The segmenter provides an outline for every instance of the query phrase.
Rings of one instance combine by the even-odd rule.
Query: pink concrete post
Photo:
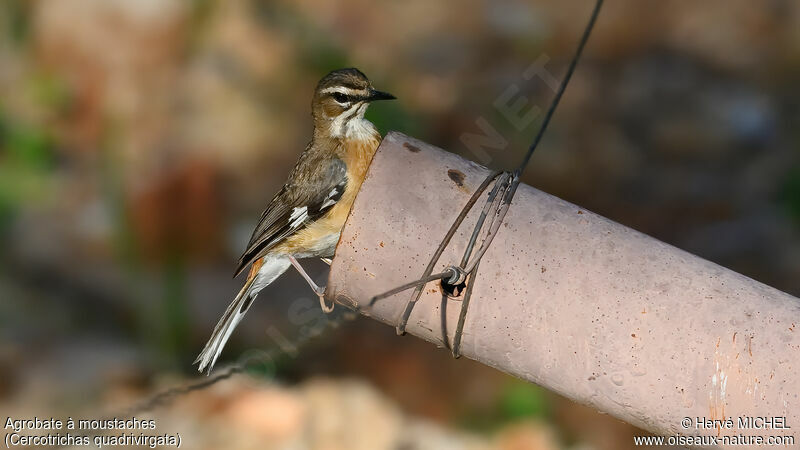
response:
[[[547,388],[653,432],[666,435],[791,435],[800,428],[800,302],[794,297],[537,190],[521,184],[499,234],[482,261],[465,326],[461,347],[463,355]],[[400,293],[369,306],[370,297],[419,277],[432,253],[468,198],[489,172],[484,167],[400,134],[390,132],[379,149],[346,224],[331,269],[327,295],[339,303],[359,308],[366,315],[395,326],[412,291]],[[444,298],[438,282],[428,283],[408,323],[408,332],[439,345],[452,340],[461,301]],[[434,271],[459,262],[480,208],[480,201],[465,221]],[[785,417],[788,430],[740,429],[738,417],[776,417]],[[733,419],[733,429],[722,423],[698,428],[697,419]]]

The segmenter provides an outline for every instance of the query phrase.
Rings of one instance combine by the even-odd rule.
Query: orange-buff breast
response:
[[[309,224],[302,230],[287,238],[283,243],[276,247],[275,251],[281,253],[297,253],[313,247],[333,235],[338,235],[343,227],[356,196],[365,177],[370,164],[380,142],[380,135],[376,133],[368,139],[357,140],[353,139],[343,141],[340,156],[347,166],[348,183],[342,196],[336,204],[321,218]]]

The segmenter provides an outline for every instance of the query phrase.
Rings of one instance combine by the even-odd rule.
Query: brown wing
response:
[[[238,275],[252,262],[262,257],[272,248],[294,233],[302,229],[307,225],[326,213],[341,198],[347,183],[346,164],[339,158],[317,154],[307,151],[301,157],[288,180],[275,196],[261,216],[260,220],[253,233],[245,251],[241,257],[234,276]]]

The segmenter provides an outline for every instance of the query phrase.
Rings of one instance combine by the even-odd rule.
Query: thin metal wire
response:
[[[541,140],[545,132],[569,82],[573,74],[594,26],[604,0],[597,0],[589,20],[579,41],[576,51],[571,60],[564,78],[561,83],[557,92],[549,107],[541,126],[535,138],[518,168],[521,174],[527,166],[534,152]]]
[[[470,266],[466,268],[465,272],[470,273],[476,267],[479,260],[488,249],[489,245],[496,235],[497,230],[502,222],[514,196],[521,179],[522,174],[529,163],[532,156],[539,144],[556,110],[579,61],[586,44],[593,29],[604,0],[597,0],[589,20],[579,41],[576,51],[571,60],[566,73],[548,109],[541,126],[520,165],[515,171],[511,187],[504,197],[501,208],[497,213],[499,218],[482,245]],[[462,260],[461,268],[465,265]]]
[[[508,189],[510,173],[504,171],[497,180],[484,206],[474,227],[460,264],[457,266],[451,265],[446,268],[453,271],[453,276],[443,281],[452,286],[457,286],[465,282],[469,273],[463,269],[466,265],[470,257],[490,210],[495,206],[495,201],[498,201],[503,197],[498,195]],[[496,211],[494,212],[492,221],[496,216]]]
[[[486,237],[482,243],[476,254],[467,267],[463,269],[466,273],[472,273],[477,264],[484,255],[495,237],[507,213],[519,182],[519,171],[516,171],[509,187],[505,192],[493,219]]]
[[[521,180],[521,176],[529,163],[545,132],[572,76],[593,28],[604,0],[597,0],[587,25],[579,41],[578,46],[556,94],[549,107],[541,126],[520,165],[515,171],[511,187],[506,191],[496,216],[491,225],[488,233],[476,255],[464,270],[470,277],[458,322],[454,335],[453,354],[455,358],[460,357],[460,343],[470,298],[475,281],[475,276],[481,259],[489,247],[505,217]],[[484,224],[476,224],[476,230]],[[461,268],[466,267],[463,258]],[[473,236],[477,234],[475,230]]]
[[[248,368],[249,363],[239,363],[228,367],[226,370],[211,377],[207,377],[203,380],[179,386],[166,389],[153,395],[145,401],[126,410],[115,417],[129,417],[149,411],[169,403],[177,397],[188,394],[192,392],[204,389],[219,382],[244,372]]]
[[[471,294],[478,265],[495,237],[508,211],[521,179],[522,174],[528,165],[549,124],[581,57],[584,48],[593,29],[604,0],[597,0],[568,68],[550,105],[541,126],[518,168],[514,172],[510,185],[506,186],[508,172],[504,173],[503,179],[496,182],[491,194],[474,228],[459,266],[449,266],[445,271],[440,273],[442,279],[449,274],[451,281],[466,280],[468,276],[470,280],[462,307],[456,332],[457,339],[453,347],[455,357],[459,356],[460,337],[463,331],[466,312]],[[490,181],[498,175],[494,172],[473,195],[438,247],[421,278],[416,281],[397,288],[373,298],[370,305],[378,298],[384,298],[413,286],[417,286],[406,306],[396,328],[398,334],[403,334],[412,310],[419,299],[425,284],[436,279],[430,274],[457,229]],[[483,228],[489,211],[494,204],[494,198],[501,189],[505,191],[492,219],[489,229],[476,254],[472,258],[472,252],[478,236]]]
[[[373,297],[368,304],[371,306],[378,301],[408,289],[416,287],[404,310],[396,328],[398,334],[402,335],[415,305],[420,297],[424,285],[434,280],[445,280],[451,284],[460,284],[460,280],[467,275],[461,266],[449,266],[441,273],[430,275],[444,250],[459,227],[481,195],[492,181],[499,177],[491,191],[473,232],[463,258],[464,263],[468,260],[492,206],[500,199],[499,206],[503,214],[507,211],[508,205],[503,209],[504,201],[512,187],[514,178],[507,172],[491,172],[464,206],[429,262],[425,272],[421,278],[405,284]],[[478,251],[479,255],[474,260],[479,260],[487,250],[488,244],[485,238]],[[495,226],[498,216],[495,212],[490,223],[495,235],[499,224]],[[489,244],[494,237],[490,236]],[[502,191],[503,195],[499,196]]]
[[[473,289],[476,281],[480,259],[475,262],[475,266],[468,279],[466,290],[459,314],[458,322],[454,333],[453,342],[451,348],[452,356],[456,359],[460,358],[460,347],[465,321],[471,298]]]
[[[396,328],[397,333],[403,335],[407,322],[414,305],[421,295],[422,288],[426,282],[421,281],[429,277],[444,250],[463,221],[472,207],[477,201],[488,186],[501,172],[495,170],[486,178],[462,209],[435,252],[432,257],[421,278],[414,283],[413,286],[418,286],[407,305],[405,310]],[[388,292],[394,292],[391,294],[383,293],[372,298],[370,302],[370,307],[378,300],[411,287],[410,286],[397,292],[397,288]],[[449,276],[451,272],[447,272]]]
[[[491,173],[482,183],[462,209],[446,235],[432,257],[423,275],[423,278],[430,274],[455,233],[471,209],[491,182],[501,173],[496,171]],[[426,283],[421,283],[415,289],[410,299],[407,303],[396,329],[396,332],[399,336],[405,334],[405,329],[411,314],[416,303],[419,299]]]
[[[286,352],[280,347],[274,347],[256,357],[249,357],[244,361],[230,365],[223,371],[213,376],[209,376],[197,381],[163,390],[152,395],[146,400],[110,417],[130,417],[136,414],[140,414],[168,404],[178,397],[204,389],[224,380],[245,372],[252,367],[257,367],[278,357]],[[336,327],[349,316],[343,315],[333,319],[329,319],[322,325],[296,339],[291,343],[296,347],[300,347]]]
[[[443,279],[443,278],[452,276],[453,272],[449,269],[442,272],[426,276],[426,277],[416,280],[410,282],[397,287],[378,295],[372,297],[369,304],[371,306],[378,301],[413,287],[422,286],[431,281]]]
[[[508,183],[510,173],[504,172],[496,182],[482,211],[475,226],[459,266],[461,267],[465,267],[471,254],[489,211],[500,190],[505,189]]]

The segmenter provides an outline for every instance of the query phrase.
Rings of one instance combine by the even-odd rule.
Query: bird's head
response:
[[[349,124],[362,119],[369,103],[373,101],[395,99],[394,95],[374,89],[369,80],[362,72],[354,68],[334,70],[321,79],[317,86],[312,103],[312,112],[316,126],[329,131],[331,135],[336,136],[345,133]]]

